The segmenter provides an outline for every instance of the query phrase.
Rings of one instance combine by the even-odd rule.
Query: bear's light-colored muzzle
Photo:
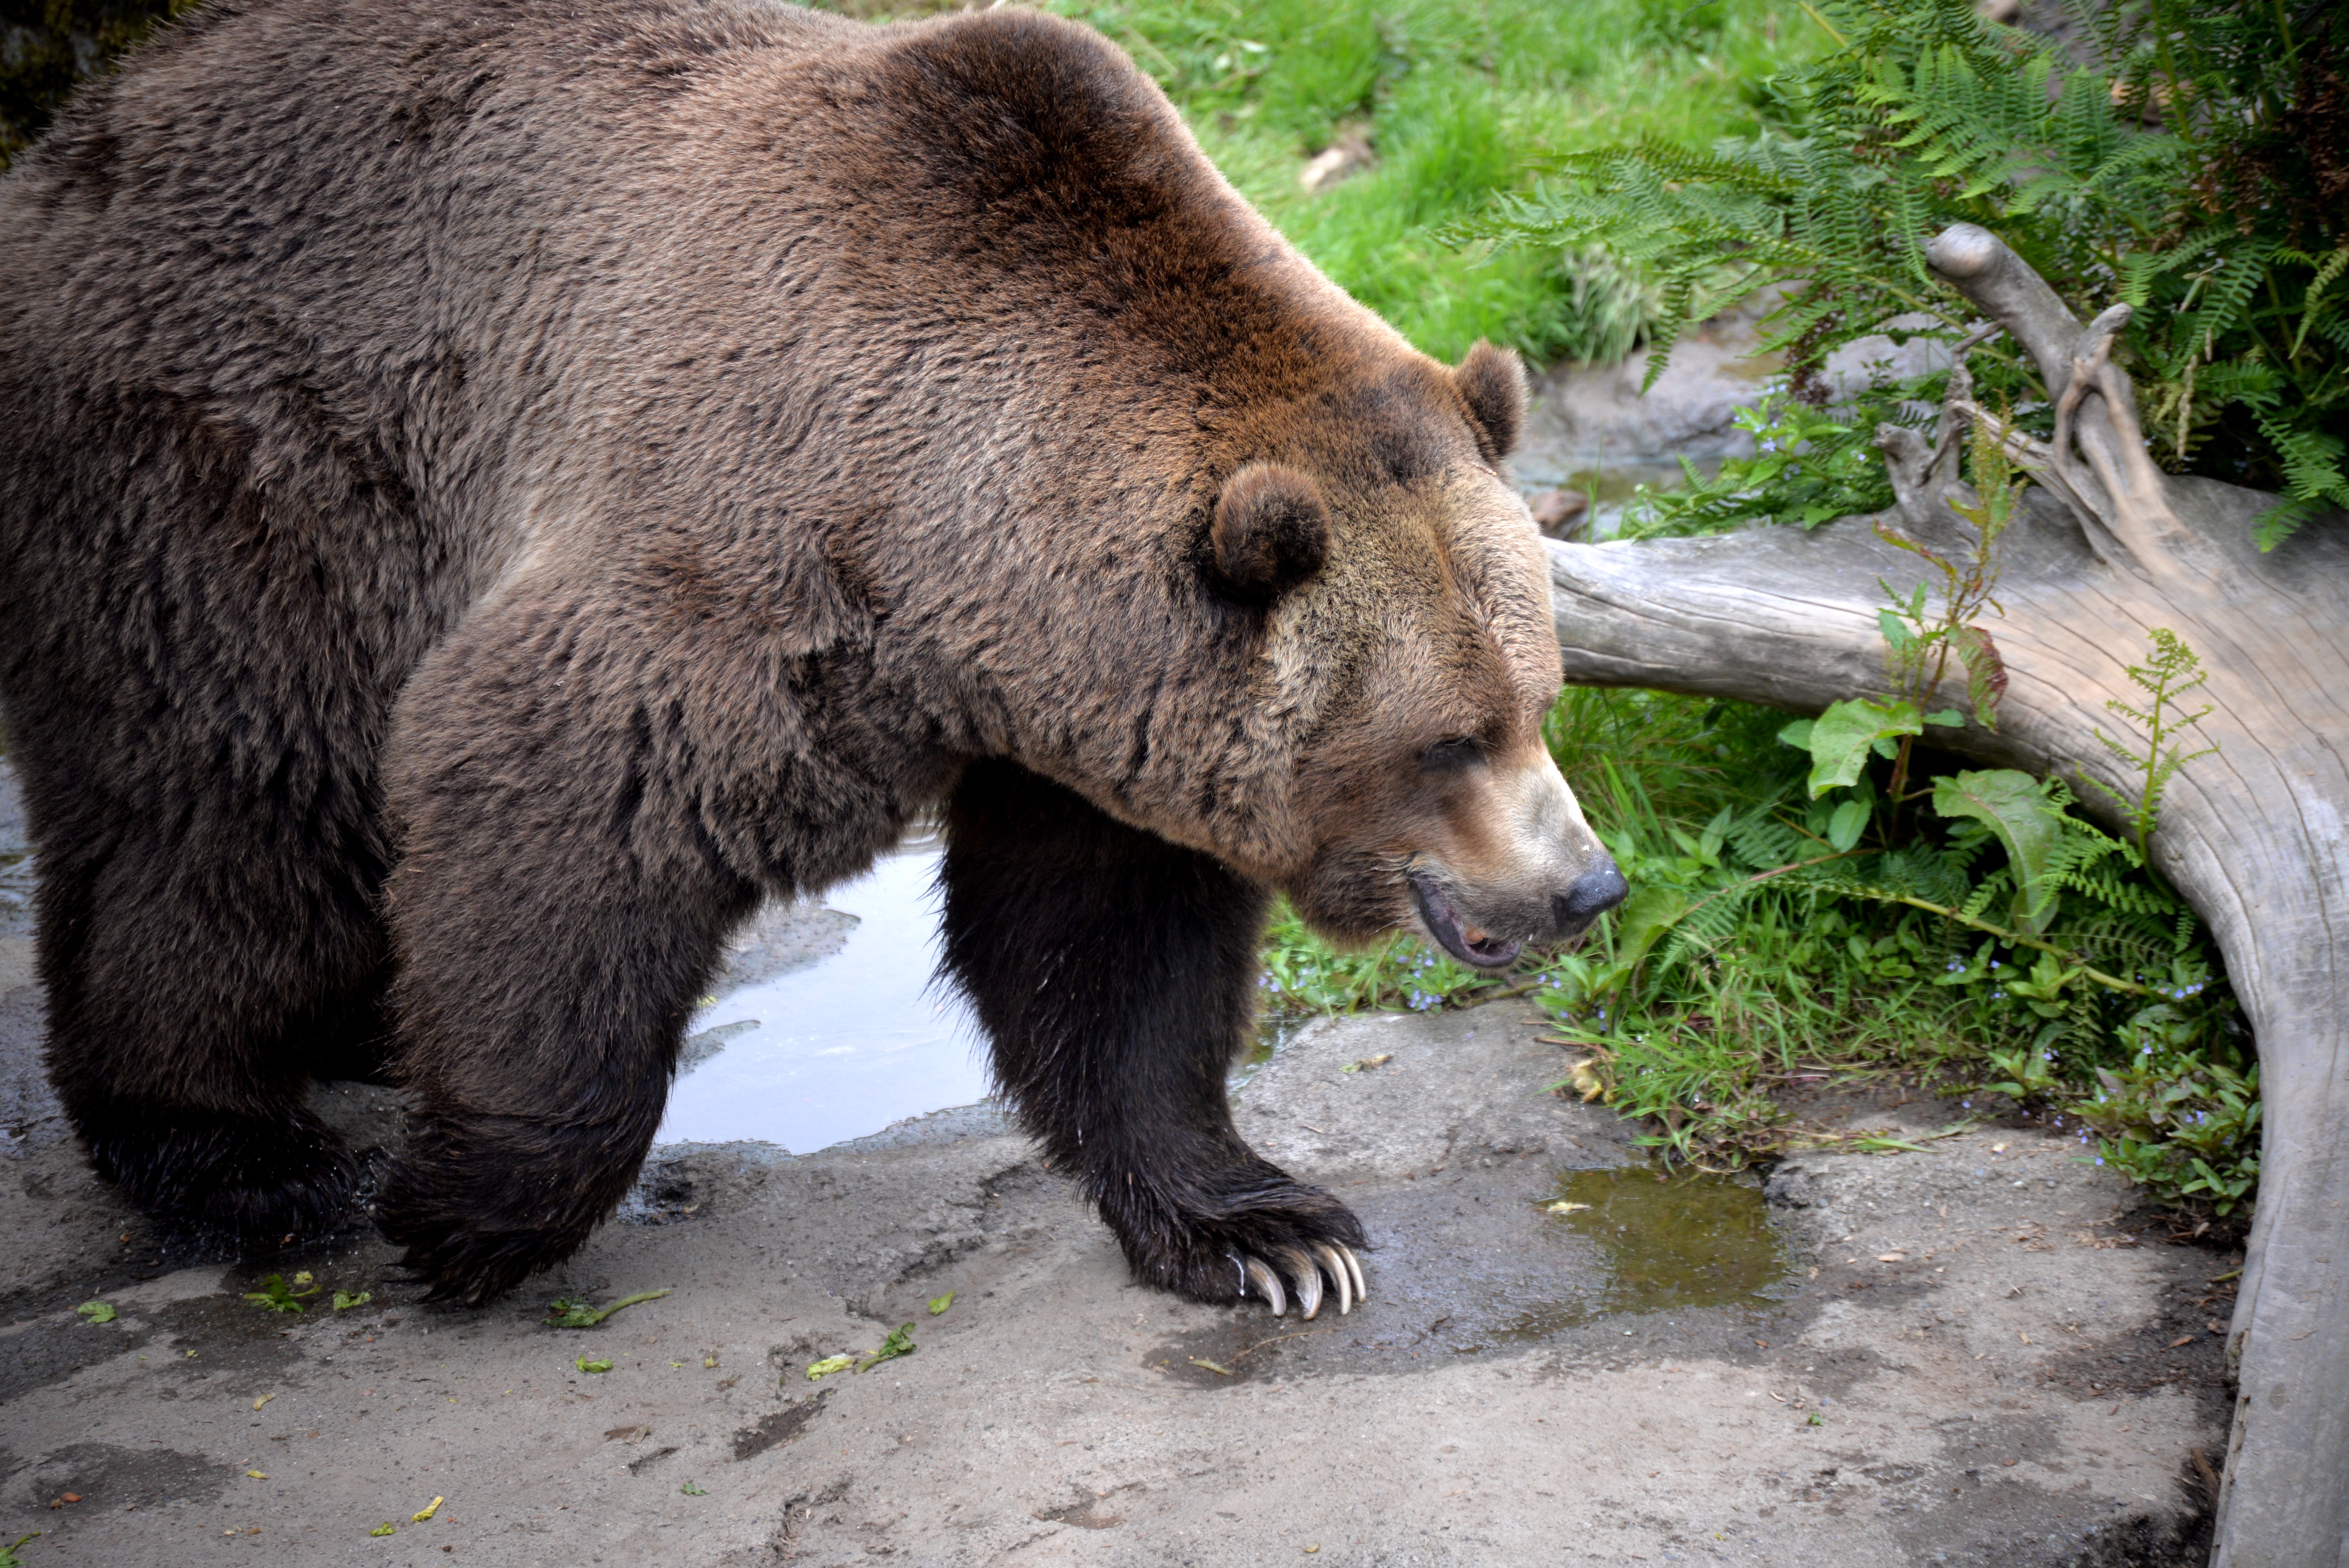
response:
[[[1519,756],[1492,766],[1476,786],[1462,790],[1447,811],[1444,839],[1413,856],[1406,871],[1420,926],[1428,937],[1461,962],[1496,969],[1513,962],[1526,944],[1578,938],[1598,916],[1621,903],[1630,889],[1618,866],[1586,822],[1576,799],[1545,748],[1536,745]]]

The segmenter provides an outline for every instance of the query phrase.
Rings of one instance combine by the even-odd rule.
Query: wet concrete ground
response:
[[[925,1563],[2180,1563],[2196,1561],[2192,1450],[2216,1453],[2226,1411],[2215,1336],[2228,1258],[2198,1248],[2116,1243],[2130,1196],[2059,1140],[1977,1130],[1899,1156],[1812,1155],[1780,1167],[1766,1187],[1655,1181],[1611,1113],[1544,1093],[1565,1062],[1520,1003],[1467,1012],[1318,1025],[1298,1037],[1240,1094],[1242,1130],[1274,1158],[1340,1191],[1375,1237],[1366,1304],[1312,1321],[1179,1302],[1132,1284],[1108,1235],[988,1112],[956,1112],[806,1159],[714,1145],[664,1153],[629,1221],[606,1226],[564,1273],[483,1312],[423,1307],[371,1238],[248,1264],[194,1256],[158,1237],[88,1177],[38,1103],[21,1029],[0,1038],[0,1072],[32,1107],[0,1163],[0,1251],[14,1260],[0,1304],[0,1542],[36,1529],[26,1564],[843,1563],[891,1556]],[[672,1290],[583,1333],[541,1326],[549,1298]],[[397,1134],[383,1091],[339,1088],[321,1099],[361,1139]],[[301,1270],[320,1288],[300,1315],[248,1303],[263,1274]],[[809,1362],[870,1352],[908,1323],[915,1354],[810,1383]],[[1926,1101],[1869,1115],[1919,1131],[1942,1125],[1943,1109]],[[119,1314],[100,1326],[74,1312],[95,1299]],[[336,1314],[334,1290],[372,1298]]]

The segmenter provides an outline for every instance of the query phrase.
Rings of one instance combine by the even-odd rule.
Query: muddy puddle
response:
[[[1630,1346],[1676,1345],[1692,1334],[1709,1342],[1772,1314],[1792,1290],[1792,1254],[1772,1222],[1759,1185],[1702,1171],[1659,1179],[1648,1165],[1561,1171],[1530,1160],[1506,1169],[1432,1172],[1372,1193],[1343,1192],[1375,1239],[1370,1303],[1341,1319],[1326,1307],[1312,1324],[1240,1310],[1224,1324],[1154,1346],[1145,1362],[1202,1387],[1310,1369],[1398,1369],[1550,1343],[1574,1353],[1612,1355]]]
[[[940,850],[933,840],[885,857],[865,876],[826,892],[819,908],[806,905],[764,911],[733,954],[718,991],[688,1025],[683,1063],[657,1142],[763,1141],[801,1154],[874,1133],[912,1117],[980,1101],[988,1094],[982,1033],[960,995],[934,979],[940,946],[936,882]]]
[[[1784,1242],[1772,1225],[1760,1185],[1703,1171],[1662,1178],[1646,1166],[1563,1172],[1557,1181],[1555,1198],[1538,1207],[1547,1219],[1589,1245],[1604,1279],[1597,1292],[1527,1309],[1503,1332],[1506,1338],[1537,1337],[1602,1315],[1766,1305],[1792,1265]]]

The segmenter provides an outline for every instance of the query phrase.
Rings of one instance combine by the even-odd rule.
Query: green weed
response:
[[[666,1288],[629,1295],[601,1308],[596,1308],[584,1299],[559,1298],[549,1304],[543,1325],[560,1329],[586,1329],[595,1327],[625,1307],[663,1298],[674,1293],[671,1289]]]
[[[859,1374],[883,1362],[913,1354],[917,1348],[911,1338],[914,1324],[909,1322],[890,1332],[881,1346],[871,1357],[856,1366],[854,1369]]]
[[[2187,763],[2217,751],[2217,745],[2187,754],[2174,738],[2213,711],[2208,705],[2190,714],[2180,715],[2181,698],[2205,683],[2198,656],[2170,629],[2155,627],[2148,634],[2154,648],[2147,665],[2127,666],[2128,678],[2147,694],[2147,707],[2141,710],[2116,697],[2106,702],[2107,711],[2139,727],[2144,739],[2133,747],[2096,731],[2096,738],[2125,767],[2144,776],[2137,799],[2132,799],[2092,779],[2088,781],[2123,810],[2134,831],[2137,849],[2142,860],[2168,779]]]
[[[1897,1076],[1961,1098],[1961,1110],[1987,1113],[2001,1094],[2083,1140],[2083,1157],[2107,1161],[2166,1201],[2202,1200],[2223,1211],[2244,1200],[2256,1178],[2257,1080],[2215,957],[2189,913],[2111,840],[2060,810],[2068,794],[2029,779],[2031,800],[1997,796],[2001,775],[1948,774],[1936,782],[1945,809],[1909,820],[1900,843],[1885,847],[1880,808],[1892,761],[1864,744],[1852,779],[1809,796],[1813,756],[1781,740],[1785,716],[1755,707],[1646,692],[1570,689],[1548,720],[1553,750],[1592,821],[1637,891],[1578,951],[1528,957],[1527,973],[1496,982],[1445,963],[1402,937],[1351,956],[1314,946],[1287,915],[1267,944],[1267,1003],[1330,1011],[1466,1002],[1527,984],[1563,1042],[1584,1053],[1572,1086],[1647,1125],[1641,1140],[1673,1161],[1724,1170],[1828,1140],[1890,1149],[1884,1139],[1829,1137],[1785,1108],[1790,1090]],[[2025,820],[2044,820],[2048,841],[2008,844]]]
[[[290,1289],[281,1274],[274,1274],[262,1280],[260,1291],[244,1294],[244,1299],[272,1312],[281,1314],[300,1314],[305,1312],[305,1299],[319,1293],[310,1272],[303,1271],[295,1274],[294,1286]]]

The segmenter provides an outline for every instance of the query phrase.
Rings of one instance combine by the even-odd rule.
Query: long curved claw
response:
[[[1350,1273],[1337,1249],[1326,1243],[1315,1247],[1316,1257],[1322,1270],[1328,1274],[1337,1291],[1339,1311],[1342,1316],[1349,1313],[1353,1303],[1353,1294]]]
[[[1334,1248],[1344,1259],[1351,1274],[1355,1300],[1358,1304],[1367,1299],[1367,1292],[1359,1260],[1350,1248],[1337,1243]]]
[[[1309,1322],[1317,1314],[1323,1299],[1320,1270],[1315,1259],[1300,1248],[1284,1248],[1280,1258],[1292,1279],[1303,1319]]]
[[[1247,1278],[1270,1304],[1275,1317],[1284,1315],[1287,1303],[1285,1294],[1278,1275],[1268,1264],[1252,1254],[1243,1258],[1243,1269]]]

